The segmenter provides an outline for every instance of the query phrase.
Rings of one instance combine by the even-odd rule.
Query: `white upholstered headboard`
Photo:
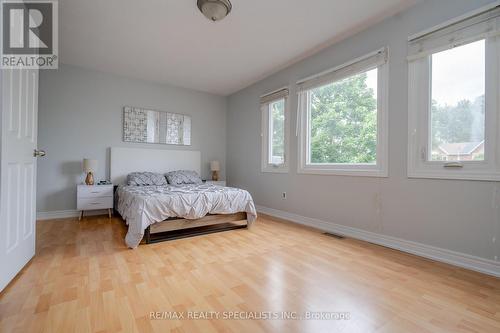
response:
[[[132,148],[112,147],[110,161],[110,177],[113,184],[118,185],[125,183],[126,177],[129,173],[147,171],[161,173],[165,173],[171,171],[184,169],[187,170],[194,170],[200,174],[201,160],[201,155],[199,151],[185,150],[143,149],[145,148]]]

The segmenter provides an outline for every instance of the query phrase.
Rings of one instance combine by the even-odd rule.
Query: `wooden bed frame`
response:
[[[244,228],[247,228],[247,214],[243,212],[232,214],[218,214],[208,215],[202,218],[194,220],[189,220],[182,218],[170,218],[164,221],[155,223],[151,225],[145,230],[145,234],[143,240],[146,244],[201,235]]]

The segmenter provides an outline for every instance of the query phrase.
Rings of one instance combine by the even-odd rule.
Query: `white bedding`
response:
[[[119,186],[116,193],[117,197],[117,209],[128,225],[128,231],[125,239],[127,246],[134,249],[138,246],[144,234],[145,229],[151,224],[162,221],[171,217],[179,217],[189,219],[197,219],[209,214],[231,214],[239,212],[246,212],[249,227],[257,217],[255,206],[252,198],[249,192],[241,189],[207,184],[193,184],[180,186]]]

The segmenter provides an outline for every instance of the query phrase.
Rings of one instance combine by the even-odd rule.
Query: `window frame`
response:
[[[499,142],[500,128],[498,110],[500,95],[498,91],[500,79],[500,37],[486,34],[478,34],[453,45],[445,45],[429,50],[423,54],[418,54],[414,57],[409,56],[408,82],[408,144],[407,173],[409,178],[452,179],[469,180],[500,180],[500,148]],[[430,138],[432,92],[432,55],[436,53],[485,39],[485,117],[484,160],[468,161],[431,161],[429,151],[431,145]],[[444,35],[444,38],[453,34],[453,31]]]
[[[380,177],[388,177],[388,87],[389,75],[388,52],[387,47],[376,51],[325,72],[326,74],[339,72],[340,75],[322,84],[304,90],[299,94],[298,111],[297,131],[299,146],[298,157],[298,174],[330,175],[351,176]],[[377,142],[376,163],[310,163],[310,128],[309,124],[310,118],[310,98],[311,90],[324,85],[334,83],[349,77],[366,72],[378,68],[377,75]],[[359,64],[382,52],[386,60],[381,64],[377,64],[369,63],[365,66],[359,68]]]
[[[289,173],[289,158],[290,126],[289,101],[288,88],[286,87],[261,96],[261,102],[260,106],[261,110],[261,172],[266,173]],[[284,101],[284,160],[282,164],[277,164],[269,163],[270,146],[272,141],[270,139],[270,104],[283,99]],[[275,98],[272,96],[276,95]]]

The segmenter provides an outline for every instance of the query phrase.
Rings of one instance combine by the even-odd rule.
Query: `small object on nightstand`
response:
[[[216,180],[218,181],[210,180],[205,180],[204,183],[207,184],[222,186],[226,186],[226,181],[224,180]]]
[[[219,174],[218,174],[220,170],[220,165],[219,161],[211,161],[210,164],[210,168],[212,172],[212,180],[214,181],[218,181],[219,179]]]
[[[112,211],[113,207],[113,184],[103,185],[78,185],[77,192],[77,208],[80,212],[79,219],[80,221],[83,216],[83,212],[86,210],[94,210],[107,209],[109,218],[111,218]]]

